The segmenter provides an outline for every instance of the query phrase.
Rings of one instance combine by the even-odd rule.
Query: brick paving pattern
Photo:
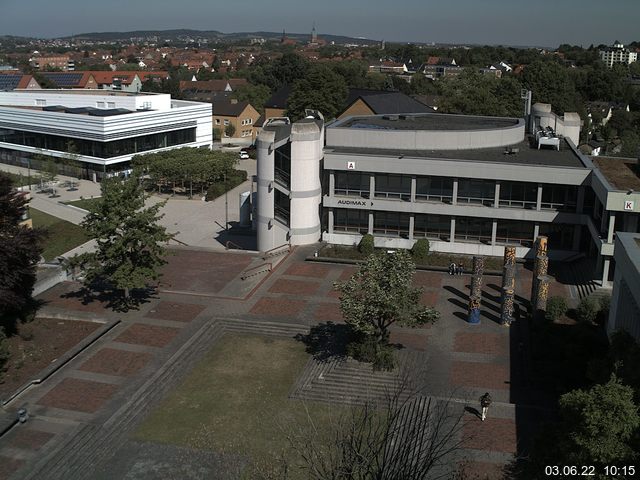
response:
[[[115,339],[118,342],[126,343],[156,347],[165,347],[176,335],[180,331],[176,328],[139,324],[132,325]]]
[[[480,462],[468,461],[461,465],[464,478],[483,480],[503,480],[504,476],[503,468],[500,464],[485,462]]]
[[[306,304],[306,302],[301,300],[290,300],[283,298],[266,297],[259,300],[250,311],[251,314],[257,315],[280,316],[294,316],[300,313]]]
[[[344,318],[340,309],[339,303],[320,303],[315,307],[313,315],[314,320],[321,322],[331,321],[335,323],[344,323]]]
[[[416,334],[415,332],[392,330],[390,336],[390,343],[402,345],[405,348],[421,351],[426,351],[428,344],[426,335],[422,334]]]
[[[477,353],[483,353],[495,355],[507,355],[509,346],[509,340],[505,335],[497,333],[463,332],[458,332],[455,337],[454,351],[458,352]]]
[[[464,418],[463,431],[463,437],[469,440],[465,443],[464,447],[468,449],[481,450],[516,454],[517,450],[517,444],[516,427],[515,423],[512,419],[496,418],[491,418],[491,407],[484,422],[476,417],[472,417],[468,416]]]
[[[0,479],[8,479],[11,475],[17,471],[26,463],[22,460],[11,457],[0,455]]]
[[[310,263],[296,263],[287,269],[285,273],[286,275],[297,276],[309,277],[321,279],[327,276],[327,275],[332,268],[326,265],[321,265]]]
[[[184,322],[189,322],[196,318],[206,307],[203,305],[175,302],[162,301],[147,313],[144,317],[156,319]]]
[[[439,300],[439,293],[435,291],[424,291],[421,296],[420,302],[424,305],[426,306],[435,307],[437,304]]]
[[[318,290],[319,284],[316,282],[282,279],[277,279],[268,291],[274,293],[296,294],[305,295],[312,295]]]
[[[160,282],[161,287],[172,290],[214,294],[219,292],[231,281],[247,268],[253,259],[251,255],[196,251],[174,250],[167,258],[168,263],[165,267]]]
[[[441,288],[442,284],[442,280],[443,274],[439,272],[418,271],[414,274],[413,281],[414,285],[419,286],[426,288],[432,288],[437,289]]]
[[[95,413],[115,392],[119,388],[115,385],[92,381],[70,378],[66,378],[36,402],[40,405],[51,407],[88,413]]]
[[[110,299],[106,296],[101,296],[86,298],[81,292],[81,286],[74,282],[62,282],[44,293],[39,298],[45,301],[47,306],[73,311],[93,313],[101,313],[105,311]]]
[[[451,383],[456,386],[484,388],[500,390],[509,390],[510,375],[509,368],[503,364],[470,362],[462,361],[452,361],[450,379]]]
[[[103,348],[94,355],[79,367],[80,370],[103,374],[118,376],[128,376],[136,373],[146,365],[152,357],[151,353],[135,352],[110,348]]]

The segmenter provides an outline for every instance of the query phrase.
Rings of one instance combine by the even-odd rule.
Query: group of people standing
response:
[[[451,263],[448,270],[449,275],[462,275],[464,272],[464,266],[463,264],[459,264]]]

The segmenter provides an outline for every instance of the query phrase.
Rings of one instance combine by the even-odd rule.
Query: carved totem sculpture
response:
[[[480,256],[473,256],[473,268],[470,286],[469,315],[468,319],[469,323],[476,324],[480,322],[480,315],[482,279],[484,271],[484,257]]]

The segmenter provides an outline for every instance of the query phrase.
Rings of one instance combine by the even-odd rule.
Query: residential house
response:
[[[619,63],[627,65],[637,61],[638,53],[625,48],[623,44],[616,40],[612,46],[600,51],[600,58],[610,69],[615,64]]]
[[[31,65],[39,69],[50,68],[58,68],[64,71],[73,71],[75,65],[73,61],[68,55],[53,55],[49,56],[40,55],[30,58]]]
[[[292,88],[290,85],[285,85],[276,91],[267,101],[264,106],[264,120],[276,117],[282,117],[286,114],[288,98],[291,92]]]
[[[41,72],[40,74],[55,85],[57,88],[74,89],[97,89],[98,85],[92,72],[84,71],[86,72]]]
[[[222,143],[240,143],[249,145],[254,143],[256,135],[256,131],[254,126],[260,116],[257,110],[247,101],[239,102],[235,99],[220,99],[213,102],[213,129],[219,129],[222,135]],[[231,124],[234,130],[232,135],[228,135],[228,128]]]
[[[383,91],[351,88],[346,103],[346,108],[336,117],[340,119],[351,116],[413,114],[435,113],[434,109],[420,102],[409,96],[397,91]]]
[[[407,73],[408,71],[406,64],[399,62],[381,60],[379,64],[371,65],[369,67],[369,72],[383,73],[400,74]]]
[[[40,89],[40,86],[33,76],[29,75],[25,75],[20,72],[15,73],[7,71],[2,71],[0,74],[0,91],[5,91],[19,89]]]

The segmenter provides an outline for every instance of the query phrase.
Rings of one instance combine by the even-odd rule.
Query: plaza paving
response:
[[[259,255],[248,253],[218,252],[208,249],[176,249],[166,268],[158,291],[136,310],[123,314],[106,308],[109,298],[88,299],[78,293],[78,284],[62,283],[41,296],[47,303],[43,310],[53,315],[87,319],[118,319],[122,322],[40,385],[33,386],[6,407],[10,412],[24,405],[32,416],[28,422],[14,427],[0,439],[0,478],[57,479],[108,478],[111,464],[119,478],[135,479],[184,478],[237,478],[237,471],[248,460],[206,452],[131,442],[130,435],[134,428],[226,331],[244,331],[291,337],[321,322],[343,323],[333,282],[348,278],[356,269],[352,266],[305,262],[314,247],[296,248],[276,265],[272,272],[241,280],[242,271],[265,262]],[[415,281],[426,290],[421,301],[440,310],[442,319],[434,325],[417,329],[393,328],[391,340],[421,359],[425,392],[436,397],[452,397],[462,410],[466,407],[463,432],[474,438],[462,451],[471,470],[490,474],[518,452],[518,443],[540,418],[542,397],[529,389],[527,371],[527,332],[518,321],[509,329],[498,324],[500,277],[485,277],[483,293],[483,317],[480,326],[466,323],[468,276],[453,276],[436,272],[417,272]],[[482,424],[474,414],[480,394],[490,391],[494,399],[488,420]],[[521,303],[529,295],[531,273],[520,267],[516,292]],[[554,284],[551,291],[568,295],[567,286]],[[176,458],[184,465],[176,468]]]

